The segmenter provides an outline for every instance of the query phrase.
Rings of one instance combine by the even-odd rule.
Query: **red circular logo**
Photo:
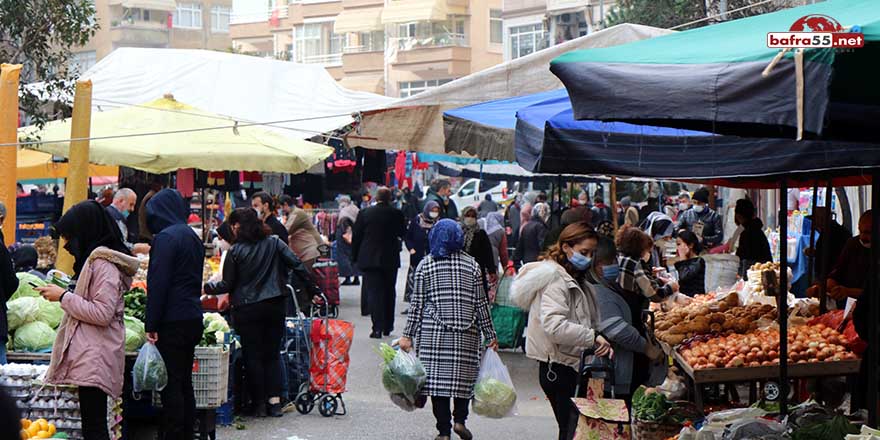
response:
[[[835,19],[829,16],[820,14],[814,14],[802,17],[792,24],[789,30],[791,32],[842,32],[844,27]]]

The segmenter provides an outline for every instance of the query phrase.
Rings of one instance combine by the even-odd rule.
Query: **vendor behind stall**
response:
[[[837,301],[838,307],[842,309],[845,305],[846,299],[850,297],[858,299],[862,295],[866,281],[866,276],[869,272],[871,248],[872,211],[868,210],[860,217],[858,225],[859,235],[853,237],[847,241],[828,278],[826,288],[829,296]],[[812,297],[817,297],[819,292],[818,284],[807,289],[807,294]]]
[[[736,202],[735,213],[735,223],[743,228],[739,238],[736,254],[740,259],[739,275],[745,278],[749,268],[756,263],[772,262],[772,255],[770,250],[769,241],[763,231],[764,226],[762,221],[756,217],[755,206],[749,199],[741,199]]]
[[[850,230],[844,227],[834,220],[827,217],[827,207],[816,207],[813,212],[811,219],[815,228],[819,235],[814,248],[804,248],[804,255],[815,258],[814,272],[818,278],[830,271],[844,249],[847,242],[851,239],[853,235]],[[827,251],[825,247],[830,247]]]

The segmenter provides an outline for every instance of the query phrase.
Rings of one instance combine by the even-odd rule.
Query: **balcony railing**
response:
[[[462,34],[447,33],[449,34],[438,34],[431,36],[421,38],[413,37],[404,37],[392,38],[397,41],[399,50],[413,50],[423,48],[446,47],[454,46],[455,47],[468,47],[467,37]]]
[[[348,46],[344,47],[343,52],[347,54],[353,53],[357,53],[378,52],[384,51],[384,47],[379,45],[361,45],[359,46]]]
[[[277,18],[282,19],[288,17],[288,5],[280,5],[280,6],[266,10],[265,12],[238,14],[233,14],[230,21],[230,24],[238,24],[255,23],[267,21],[273,16],[273,12],[277,11]]]
[[[310,55],[304,56],[300,59],[297,59],[293,53],[291,53],[291,59],[304,64],[338,65],[342,64],[342,53],[330,54],[314,55]]]

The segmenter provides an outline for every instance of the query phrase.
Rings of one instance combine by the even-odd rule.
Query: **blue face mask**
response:
[[[620,272],[620,267],[616,264],[609,265],[603,266],[602,271],[603,277],[606,281],[611,282],[616,282]]]
[[[129,217],[130,213],[130,211],[128,210],[123,210],[121,213],[123,217],[127,219]]]
[[[576,270],[582,271],[586,270],[589,266],[591,262],[591,258],[585,256],[577,252],[573,252],[571,256],[569,257],[569,261],[573,266]]]

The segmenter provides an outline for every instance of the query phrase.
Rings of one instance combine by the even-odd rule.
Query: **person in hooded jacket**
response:
[[[739,274],[746,279],[748,269],[756,263],[772,262],[772,255],[770,249],[769,242],[766,235],[763,231],[763,224],[761,220],[756,217],[754,204],[749,199],[741,199],[736,202],[735,213],[735,222],[744,228],[740,236],[736,254],[740,259],[740,263]]]
[[[120,398],[123,389],[125,356],[125,329],[123,321],[124,307],[123,293],[129,289],[132,277],[138,269],[138,260],[131,256],[113,219],[98,202],[89,200],[77,204],[70,208],[53,227],[53,235],[66,241],[64,248],[74,257],[73,276],[75,284],[66,289],[51,284],[37,289],[46,300],[60,303],[64,316],[57,332],[49,368],[45,378],[45,383],[59,385],[74,385],[78,387],[82,435],[86,440],[109,440],[107,421],[107,398]]]
[[[283,415],[280,401],[282,386],[280,347],[284,332],[285,304],[288,293],[283,284],[290,273],[314,302],[321,292],[308,270],[284,241],[272,234],[272,230],[256,214],[255,209],[239,208],[231,213],[227,220],[236,239],[225,261],[221,281],[207,283],[204,287],[205,293],[211,295],[230,293],[233,328],[241,336],[248,381],[254,406],[253,410],[257,417],[279,417]]]
[[[429,201],[425,205],[423,212],[411,220],[404,237],[404,243],[410,254],[410,263],[407,275],[407,280],[405,288],[404,301],[409,303],[412,294],[414,275],[417,267],[427,253],[429,249],[428,235],[431,229],[438,220],[440,215],[440,208],[437,202],[433,201]],[[407,314],[408,310],[404,310],[401,314]]]
[[[180,193],[172,189],[163,189],[151,198],[146,205],[147,226],[153,237],[147,281],[149,292],[147,300],[145,327],[148,342],[155,344],[165,362],[168,375],[168,385],[161,391],[163,406],[162,431],[165,439],[192,439],[195,418],[195,400],[192,379],[192,369],[195,347],[199,344],[203,331],[201,297],[201,287],[205,255],[205,249],[199,237],[186,223],[188,207]]]
[[[528,319],[526,339],[526,356],[539,362],[539,382],[550,403],[558,425],[558,440],[571,439],[577,418],[570,417],[575,408],[571,401],[577,385],[583,378],[578,372],[581,353],[594,347],[596,356],[605,357],[613,354],[609,342],[598,333],[600,318],[594,290],[583,278],[590,266],[592,254],[597,244],[597,236],[589,223],[579,222],[568,226],[561,232],[558,242],[551,247],[541,261],[528,264],[522,267],[511,288],[511,299],[515,305],[528,312]],[[585,394],[586,387],[581,387],[581,395]]]
[[[522,228],[514,256],[514,262],[518,264],[522,265],[537,261],[539,256],[542,252],[546,236],[550,230],[547,224],[550,217],[550,207],[545,203],[537,203],[532,210],[531,218]]]

